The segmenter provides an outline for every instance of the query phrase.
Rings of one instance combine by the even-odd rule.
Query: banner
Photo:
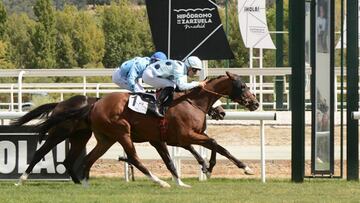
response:
[[[146,0],[147,11],[153,39],[157,51],[162,51],[167,54],[169,58],[173,59],[182,60],[192,55],[198,56],[201,60],[224,59],[232,59],[234,56],[231,50],[228,42],[218,13],[217,6],[213,1],[207,0]]]
[[[266,11],[265,0],[238,0],[238,12],[239,24],[242,37],[243,40],[246,48],[251,48],[275,49],[275,46],[270,36],[268,29],[266,18]]]
[[[29,127],[15,128],[11,126],[0,126],[0,179],[18,179],[28,166],[36,150],[40,148],[44,141],[40,143],[38,141],[38,136],[31,132]],[[36,164],[32,172],[29,177],[29,179],[63,179],[69,180],[69,176],[66,172],[66,167],[62,164],[69,149],[69,143],[66,141],[60,143],[52,150],[47,154],[44,157],[40,162]]]

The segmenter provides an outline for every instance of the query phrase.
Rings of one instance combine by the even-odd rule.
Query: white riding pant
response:
[[[123,77],[121,77],[120,72],[120,68],[119,68],[117,69],[116,69],[112,76],[112,81],[121,88],[128,89],[126,90],[132,91],[129,87],[127,80],[127,78]],[[141,79],[139,79],[135,82],[134,91],[135,92],[145,92],[145,89],[143,88]]]
[[[157,76],[156,72],[156,68],[155,70],[154,67],[149,66],[151,67],[146,68],[143,74],[142,78],[145,83],[152,86],[157,89],[161,88],[170,87],[176,88],[176,84],[172,81],[168,79],[162,78]]]

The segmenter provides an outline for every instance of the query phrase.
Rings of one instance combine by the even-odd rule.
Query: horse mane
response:
[[[214,80],[220,79],[221,78],[227,75],[221,75],[219,76],[215,77],[217,78],[211,78],[210,81],[209,79],[207,83],[209,83],[213,81]],[[205,80],[206,80],[206,79],[205,78]]]

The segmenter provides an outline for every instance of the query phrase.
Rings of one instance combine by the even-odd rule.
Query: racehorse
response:
[[[213,139],[208,136],[205,132],[206,113],[215,101],[222,97],[227,97],[252,111],[256,110],[260,106],[254,94],[252,94],[246,84],[241,80],[240,76],[227,72],[226,75],[215,78],[207,81],[204,87],[197,87],[174,99],[170,107],[166,112],[164,120],[161,118],[151,117],[132,111],[126,107],[130,95],[127,93],[111,93],[96,102],[88,112],[93,132],[97,141],[95,148],[85,157],[84,166],[84,174],[82,178],[84,184],[88,184],[89,174],[90,169],[94,162],[106,152],[115,142],[119,142],[122,146],[128,157],[128,161],[154,182],[163,187],[171,187],[168,183],[161,180],[147,169],[140,161],[135,149],[133,142],[148,142],[166,143],[173,146],[187,147],[193,144],[200,145],[212,151],[211,158],[215,158],[217,152],[227,158],[240,168],[244,169],[245,174],[253,174],[252,170],[245,164],[233,156]],[[167,152],[167,154],[163,154],[159,152],[167,166],[171,161],[165,144],[157,145],[156,148],[161,148],[163,152]],[[160,129],[159,122],[164,122],[165,119],[166,129],[165,133]],[[215,163],[210,163],[211,170]]]
[[[68,138],[71,146],[69,151],[63,164],[67,170],[74,183],[80,183],[80,182],[73,168],[74,162],[79,156],[81,152],[85,149],[86,145],[92,134],[91,127],[86,117],[73,120],[68,120],[74,115],[73,113],[80,108],[93,105],[99,98],[81,96],[83,95],[77,95],[59,103],[51,103],[42,105],[29,112],[25,115],[13,121],[11,125],[18,126],[23,125],[28,122],[37,118],[42,118],[46,117],[45,121],[35,126],[35,130],[39,133],[40,140],[45,138],[45,142],[35,153],[28,167],[17,183],[17,185],[21,185],[25,181],[35,165],[54,147],[59,143]],[[202,171],[207,175],[207,165],[205,161],[192,146],[185,148],[191,152],[202,167]],[[224,109],[220,106],[211,109],[208,113],[213,119],[219,120],[224,118],[225,114]],[[175,168],[170,168],[171,173],[176,175],[176,171],[171,171]],[[45,137],[45,136],[48,131],[48,135]]]

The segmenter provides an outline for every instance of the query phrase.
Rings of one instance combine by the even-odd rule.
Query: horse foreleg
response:
[[[158,184],[162,187],[170,187],[170,185],[164,181],[163,181],[156,176],[154,175],[141,163],[139,158],[137,154],[134,146],[132,141],[130,137],[130,135],[124,135],[120,137],[118,141],[122,146],[128,157],[128,161],[137,168],[145,175],[154,182]]]
[[[101,139],[97,139],[97,143],[93,150],[86,156],[84,160],[83,167],[82,183],[84,187],[88,187],[88,181],[89,177],[90,169],[95,162],[97,160],[116,142],[105,138],[107,137],[103,136],[102,135]]]
[[[70,176],[75,184],[80,184],[80,181],[78,177],[74,168],[74,163],[83,151],[84,149],[85,151],[86,144],[90,138],[93,132],[89,131],[83,132],[76,131],[71,135],[69,139],[70,145],[70,149],[63,163],[65,166]]]
[[[210,138],[205,134],[201,134],[193,132],[191,135],[190,135],[194,144],[198,144],[218,153],[229,159],[231,161],[238,167],[244,169],[246,175],[252,175],[254,174],[252,170],[245,164],[239,160],[237,159],[232,155],[231,155],[229,151],[228,151],[223,147],[217,143],[214,139]]]
[[[18,181],[15,185],[18,186],[23,184],[27,179],[29,175],[37,163],[54,147],[59,143],[64,140],[66,139],[66,133],[61,133],[62,130],[58,130],[60,131],[56,131],[50,132],[48,137],[45,142],[35,153],[29,165],[25,171],[20,177]]]
[[[154,146],[164,162],[168,169],[171,173],[173,177],[173,178],[176,182],[177,185],[183,187],[191,187],[191,186],[184,183],[182,181],[179,177],[174,164],[171,158],[166,145],[164,142],[153,142],[155,141],[149,143],[153,146]]]
[[[207,177],[210,178],[211,174],[213,169],[216,164],[216,151],[212,150],[211,153],[211,155],[209,163],[208,173],[206,173]]]
[[[208,167],[205,160],[203,158],[194,148],[192,145],[187,145],[189,146],[180,146],[183,148],[187,150],[192,154],[199,164],[200,165],[202,166],[202,171],[204,174],[208,174],[209,170],[208,172]]]

